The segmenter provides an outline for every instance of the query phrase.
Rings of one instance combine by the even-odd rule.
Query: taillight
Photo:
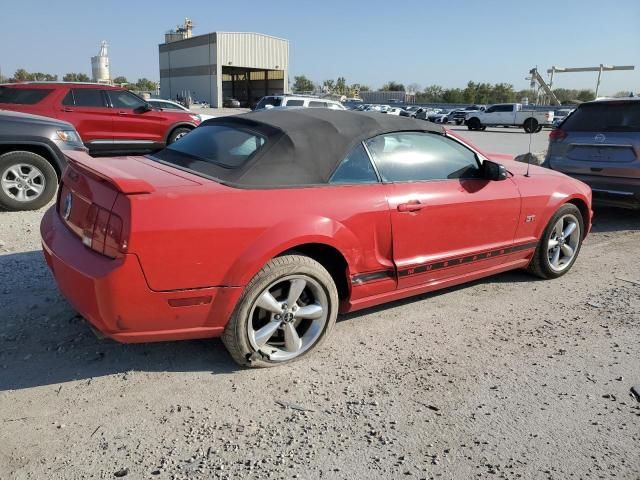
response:
[[[92,204],[87,212],[82,235],[82,241],[84,245],[99,253],[112,258],[116,258],[126,251],[126,242],[122,237],[122,220],[118,215],[96,205]]]
[[[567,136],[566,132],[559,128],[555,128],[550,132],[549,136],[549,140],[552,141],[560,141],[566,138]]]

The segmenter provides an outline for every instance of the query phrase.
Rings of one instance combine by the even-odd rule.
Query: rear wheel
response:
[[[334,281],[325,268],[313,259],[300,255],[287,255],[271,259],[248,284],[225,330],[222,339],[233,359],[239,364],[254,367],[266,367],[295,361],[322,343],[335,323],[338,307],[338,296]]]
[[[32,210],[40,208],[47,204],[53,197],[57,188],[58,178],[55,170],[48,160],[41,156],[32,152],[24,151],[15,151],[0,155],[0,207],[13,211]]]
[[[482,127],[481,123],[479,119],[475,117],[472,118],[467,121],[467,125],[469,130],[478,130]]]
[[[580,210],[574,204],[565,204],[557,210],[547,225],[529,266],[529,270],[534,274],[545,279],[557,278],[567,273],[573,265],[579,253],[583,239],[584,225]]]
[[[530,118],[526,119],[523,125],[523,127],[526,133],[534,133],[537,131],[538,125],[538,121],[534,118]]]
[[[184,127],[179,127],[174,130],[170,135],[168,139],[168,144],[171,144],[188,134],[191,130],[190,128]]]

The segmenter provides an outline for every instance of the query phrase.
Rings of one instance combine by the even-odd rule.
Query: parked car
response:
[[[402,116],[409,116],[402,108],[396,107],[391,107],[385,111],[381,112],[391,115]]]
[[[417,111],[424,107],[413,105],[412,105],[405,107],[405,109],[404,110],[408,112],[411,116]]]
[[[124,343],[221,336],[232,357],[242,365],[271,366],[298,359],[316,348],[328,335],[339,312],[348,312],[476,279],[506,270],[524,268],[543,278],[557,278],[570,271],[591,224],[591,192],[587,185],[557,172],[527,165],[484,154],[432,123],[388,115],[319,109],[287,109],[280,111],[263,111],[210,120],[176,143],[152,155],[135,158],[94,159],[81,152],[72,152],[57,204],[44,215],[41,229],[45,258],[62,293],[82,316],[107,336]]]
[[[572,113],[575,109],[559,109],[554,111],[554,114],[553,127],[556,128],[563,122],[566,117]]]
[[[472,105],[461,109],[455,110],[452,115],[454,121],[456,125],[462,125],[466,120],[467,114],[474,112],[480,112],[485,110],[485,106],[481,105]]]
[[[448,123],[450,119],[451,111],[443,110],[441,110],[437,113],[433,113],[428,115],[427,118],[429,121],[436,123],[446,124]]]
[[[42,82],[26,82],[0,85],[0,108],[56,118],[72,123],[92,153],[105,152],[125,152],[157,150],[187,134],[200,123],[199,116],[190,113],[179,111],[161,111],[150,106],[145,100],[123,88],[91,83]]]
[[[554,116],[554,110],[544,111],[523,108],[525,107],[521,104],[516,103],[501,104],[491,105],[483,111],[477,111],[466,114],[466,119],[465,123],[469,130],[485,130],[487,126],[515,126],[522,127],[526,133],[536,133],[542,130],[543,126],[552,124]]]
[[[5,110],[0,110],[0,209],[15,211],[37,209],[47,204],[56,193],[58,182],[66,165],[64,151],[86,151],[80,136],[70,123],[50,118]]]
[[[413,114],[414,118],[422,120],[427,120],[430,115],[440,112],[438,111],[440,110],[429,107],[423,107],[419,109]]]
[[[240,108],[242,103],[238,100],[234,98],[225,98],[223,101],[223,107],[228,108]]]
[[[631,208],[640,209],[640,98],[635,98],[600,100],[581,104],[560,126],[550,132],[548,151],[543,165],[551,169],[562,172],[580,180],[591,186],[596,201],[603,204]]]
[[[259,110],[277,107],[292,107],[315,108],[326,108],[338,110],[347,110],[340,102],[332,100],[311,96],[282,95],[280,96],[265,96],[258,103],[255,110]]]
[[[166,110],[173,111],[171,110],[178,111],[187,112],[193,115],[197,115],[201,121],[203,121],[216,117],[212,115],[198,113],[191,110],[187,108],[181,104],[170,100],[160,99],[147,99],[147,103],[149,103],[152,107],[157,108],[164,111]],[[201,107],[204,108],[209,108],[207,107]]]

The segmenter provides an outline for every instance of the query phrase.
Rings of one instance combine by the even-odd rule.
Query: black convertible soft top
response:
[[[246,188],[270,188],[325,184],[339,164],[356,144],[377,135],[399,131],[416,131],[444,133],[443,128],[429,122],[374,112],[357,112],[315,108],[275,109],[207,120],[203,125],[221,124],[251,130],[267,137],[267,144],[245,163],[237,168],[216,167],[208,174],[224,183]]]

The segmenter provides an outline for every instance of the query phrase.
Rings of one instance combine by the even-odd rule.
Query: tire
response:
[[[483,126],[479,128],[479,130],[484,131],[485,131],[487,127],[485,126]]]
[[[168,140],[167,144],[169,145],[173,143],[181,138],[190,132],[193,129],[186,127],[179,127],[174,130],[173,130],[168,138]]]
[[[538,121],[534,118],[527,118],[524,123],[523,127],[526,133],[534,133],[538,127]]]
[[[543,129],[542,125],[540,125],[535,129],[534,133],[539,133]]]
[[[481,122],[480,121],[477,117],[472,117],[474,118],[469,119],[467,123],[468,128],[471,130],[480,130],[482,126]]]
[[[254,276],[245,289],[223,333],[222,340],[233,359],[240,365],[254,367],[270,367],[298,360],[322,344],[335,324],[338,308],[338,296],[336,286],[331,276],[323,266],[309,257],[297,254],[292,254],[273,258]],[[305,282],[301,294],[297,295],[297,300],[291,305],[286,306],[288,298],[294,288],[294,284],[300,287],[300,280]],[[298,317],[304,308],[310,317],[304,318]]]
[[[0,207],[10,211],[38,210],[52,200],[57,189],[58,179],[57,173],[49,161],[40,155],[26,151],[14,151],[0,155]]]
[[[574,205],[569,203],[561,206],[552,216],[543,233],[530,264],[528,270],[533,274],[544,279],[550,279],[557,278],[567,273],[572,267],[578,256],[584,236],[584,222],[580,210]],[[565,235],[570,224],[575,224],[574,228],[569,235]],[[566,245],[574,252],[571,256],[567,255]],[[555,251],[559,251],[557,263],[553,261],[555,257]],[[558,236],[562,231],[561,240],[558,243]],[[561,220],[563,226],[558,230]],[[553,247],[554,243],[558,246]]]

